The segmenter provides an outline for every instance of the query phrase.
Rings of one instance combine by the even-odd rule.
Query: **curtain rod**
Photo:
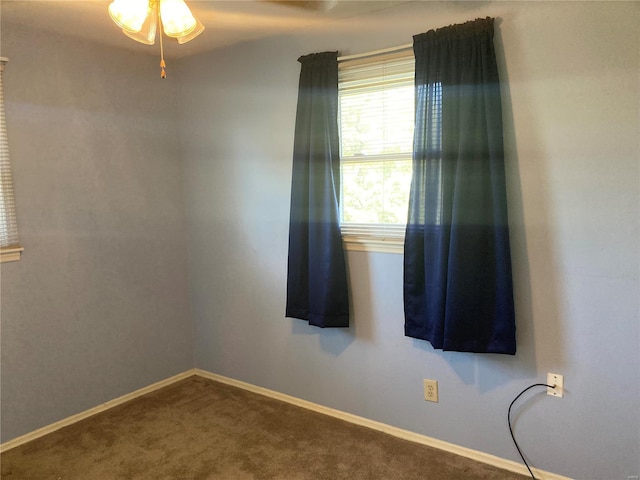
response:
[[[408,49],[413,47],[413,43],[408,43],[410,44],[406,44],[394,47],[367,52],[359,54],[348,55],[344,56],[340,56],[337,58],[338,62],[367,57],[403,50]]]

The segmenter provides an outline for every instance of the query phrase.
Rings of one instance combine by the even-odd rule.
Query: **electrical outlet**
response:
[[[564,394],[563,375],[554,373],[547,373],[547,384],[550,385],[555,386],[555,388],[547,387],[547,394],[553,396],[557,397],[562,398]]]
[[[424,389],[424,400],[438,403],[438,384],[436,380],[423,379]]]

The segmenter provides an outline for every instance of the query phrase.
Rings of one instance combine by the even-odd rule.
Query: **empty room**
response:
[[[447,479],[631,480],[640,478],[640,1],[564,1],[171,0],[1,1],[0,8],[1,105],[0,282],[0,442],[2,479]],[[192,23],[183,32],[172,14]]]

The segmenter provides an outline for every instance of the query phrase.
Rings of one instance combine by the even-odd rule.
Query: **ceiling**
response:
[[[185,45],[178,45],[175,40],[164,37],[165,56],[175,58],[196,54],[250,40],[281,34],[312,29],[319,30],[354,17],[396,7],[411,2],[407,0],[309,0],[305,1],[273,0],[186,0],[193,12],[207,29],[198,37]],[[47,31],[67,34],[103,44],[157,55],[158,41],[155,46],[142,45],[126,37],[111,20],[107,11],[110,0],[51,0],[45,1],[23,0],[1,0],[1,22],[32,26]]]

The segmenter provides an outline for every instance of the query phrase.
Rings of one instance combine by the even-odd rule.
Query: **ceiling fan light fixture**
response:
[[[138,42],[149,45],[154,45],[157,31],[159,31],[161,78],[166,78],[166,64],[164,58],[163,40],[162,35],[163,31],[168,36],[176,39],[180,45],[188,42],[203,32],[205,28],[200,21],[196,19],[189,8],[183,0],[113,0],[108,8],[109,14],[116,25],[120,27],[125,35]]]
[[[183,0],[160,0],[160,16],[164,32],[167,36],[175,38],[186,36],[195,30],[198,23],[189,8]]]
[[[110,15],[113,21],[124,30],[131,33],[135,33],[140,31],[150,12],[150,5],[149,0],[113,0],[108,9]]]

